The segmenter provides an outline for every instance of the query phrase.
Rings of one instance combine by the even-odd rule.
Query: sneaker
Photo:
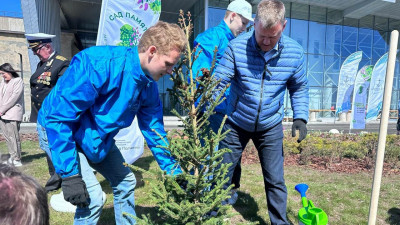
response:
[[[8,163],[10,165],[12,165],[16,167],[21,167],[23,165],[21,161],[22,160],[15,160],[11,158],[9,158]]]
[[[21,167],[23,165],[21,161],[22,160],[13,160],[13,165],[16,167]]]
[[[51,197],[50,202],[50,206],[56,211],[60,212],[64,212],[75,213],[77,207],[64,199],[63,192],[58,193],[60,194],[56,194]],[[106,201],[106,195],[103,191],[102,194],[103,205],[104,205]]]

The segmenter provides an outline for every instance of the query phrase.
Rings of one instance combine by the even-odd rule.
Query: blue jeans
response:
[[[90,199],[90,203],[88,207],[82,208],[78,207],[75,214],[74,224],[97,224],[102,210],[102,189],[92,169],[93,168],[105,177],[109,181],[113,191],[114,199],[114,208],[116,224],[118,225],[127,224],[134,224],[136,223],[135,219],[129,216],[124,216],[123,213],[128,213],[136,217],[136,214],[134,208],[134,189],[136,185],[136,179],[131,170],[123,165],[124,161],[122,155],[115,145],[114,146],[103,161],[99,163],[90,163],[81,151],[78,152],[79,154],[80,169],[82,177],[86,185]]]
[[[51,157],[51,152],[49,146],[48,140],[47,138],[47,134],[45,128],[43,127],[38,123],[37,124],[37,128],[39,143],[40,148],[44,151],[45,151],[47,155]]]
[[[42,150],[46,152],[46,158],[48,166],[50,177],[46,183],[45,188],[47,192],[58,190],[61,186],[61,178],[55,171],[55,169],[51,159],[51,151],[49,145],[45,128],[43,127],[38,123],[37,124],[37,128],[39,143],[39,145]]]
[[[218,112],[210,116],[209,120],[211,129],[212,129],[214,133],[217,133],[220,127],[223,120],[224,114]],[[234,184],[234,188],[236,189],[240,187],[241,169],[241,156],[237,164],[233,173],[233,177],[232,178],[231,183]]]
[[[223,141],[220,142],[220,149],[225,148],[229,148],[232,152],[223,154],[223,163],[233,163],[230,167],[227,175],[230,179],[226,187],[230,184],[234,170],[239,161],[243,151],[250,139],[252,139],[257,150],[260,159],[264,181],[268,210],[271,222],[271,224],[289,224],[286,217],[287,197],[287,191],[284,178],[284,171],[283,164],[284,160],[283,151],[283,130],[282,123],[277,124],[276,126],[261,132],[249,132],[244,130],[227,120],[224,126],[223,130],[231,130]]]

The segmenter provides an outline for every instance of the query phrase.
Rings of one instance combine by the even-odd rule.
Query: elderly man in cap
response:
[[[34,34],[25,34],[26,37],[29,43],[29,47],[36,56],[40,59],[35,72],[30,78],[31,96],[31,109],[30,122],[37,122],[37,115],[43,101],[58,81],[59,77],[63,75],[64,71],[68,68],[69,62],[66,58],[56,53],[50,40],[56,36],[42,33],[36,33]],[[49,171],[51,177],[47,182],[45,186],[47,192],[59,189],[61,186],[61,178],[55,172],[55,170],[50,158],[50,153],[48,145],[43,139],[43,130],[38,129],[40,147],[47,153],[47,160]]]
[[[229,4],[223,19],[218,26],[213,27],[198,35],[194,42],[194,46],[198,46],[198,51],[202,50],[198,57],[193,64],[193,71],[195,76],[197,72],[200,77],[202,74],[200,70],[203,68],[210,69],[213,60],[215,47],[217,49],[215,66],[217,66],[224,53],[225,49],[230,41],[246,30],[248,23],[253,20],[252,17],[252,7],[246,0],[235,0]],[[210,127],[216,134],[221,125],[224,116],[226,112],[227,101],[224,101],[215,108],[215,114],[210,117]],[[232,180],[233,187],[231,197],[228,201],[229,204],[234,204],[238,197],[237,190],[240,186],[241,166],[239,162],[235,168]],[[229,88],[225,93],[226,100],[228,97],[229,93]]]

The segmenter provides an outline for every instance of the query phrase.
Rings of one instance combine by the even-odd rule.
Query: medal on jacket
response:
[[[39,76],[37,82],[38,83],[47,84],[45,85],[50,85],[51,77],[51,72],[44,72],[40,75]]]
[[[52,59],[46,63],[44,70],[47,72],[44,72],[40,75],[39,76],[37,82],[38,83],[47,84],[45,85],[50,85],[51,77],[51,72],[46,70],[50,69],[49,66],[50,68],[54,60],[54,58]]]

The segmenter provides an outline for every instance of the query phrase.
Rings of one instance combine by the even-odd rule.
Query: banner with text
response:
[[[366,111],[367,95],[369,86],[373,68],[372,64],[361,68],[357,75],[354,85],[353,99],[351,119],[350,125],[350,129],[365,129],[365,121]]]
[[[148,28],[156,23],[159,19],[161,8],[161,0],[140,0],[136,1],[128,0],[103,0],[102,3],[97,40],[96,45],[107,45],[133,47],[137,46],[142,35]],[[114,138],[118,147],[127,163],[131,164],[139,158],[143,154],[144,146],[144,138],[138,125],[136,116],[132,123],[129,127],[120,130],[118,134]]]
[[[357,73],[359,64],[362,58],[362,51],[359,51],[352,54],[346,58],[341,67],[339,74],[338,91],[337,96],[336,109],[336,113],[340,113],[349,111],[351,107],[351,94],[353,91],[354,83]]]
[[[102,7],[100,17],[99,26],[96,45],[106,45],[129,46],[136,46],[144,31],[145,31],[151,26],[155,24],[159,19],[161,11],[161,0],[140,0],[136,1],[128,0],[102,0]]]
[[[367,112],[366,118],[367,122],[373,120],[377,119],[378,115],[382,109],[383,99],[384,85],[385,87],[386,71],[387,67],[388,53],[386,53],[377,61],[373,69],[372,75],[371,78],[370,88],[368,97]]]

